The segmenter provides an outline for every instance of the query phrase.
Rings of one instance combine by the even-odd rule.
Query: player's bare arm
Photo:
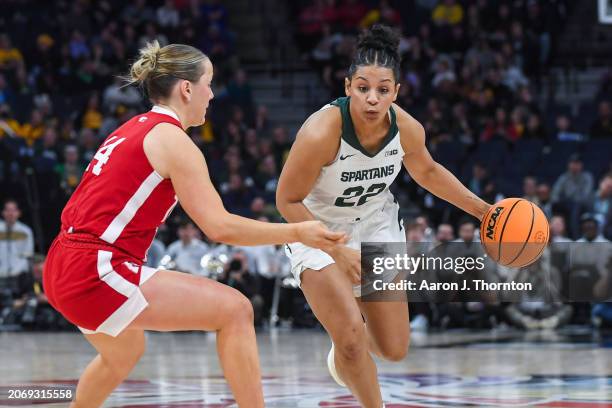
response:
[[[334,160],[340,144],[340,137],[342,121],[339,109],[331,108],[313,113],[303,125],[298,132],[283,169],[280,177],[276,194],[276,201],[277,207],[282,216],[290,223],[316,219],[302,202],[312,189],[323,167],[330,163]]]
[[[313,113],[300,129],[283,168],[279,181],[276,197],[277,208],[283,217],[290,223],[316,219],[302,202],[312,189],[323,167],[334,160],[339,149],[342,119],[338,108],[330,108]],[[351,275],[353,281],[358,282],[360,278],[360,252],[339,244],[325,251]]]
[[[187,213],[212,240],[234,245],[253,245],[276,244],[299,241],[306,242],[313,246],[330,250],[338,242],[343,242],[344,234],[330,232],[324,235],[320,233],[325,227],[318,221],[300,225],[274,224],[260,222],[231,214],[225,209],[218,193],[211,182],[204,156],[183,131],[172,125],[160,124],[147,135],[144,144],[145,151],[152,165],[162,177],[170,178],[180,202]]]
[[[401,108],[394,104],[397,115],[397,121],[400,131],[401,143],[405,153],[403,161],[405,168],[416,182],[431,193],[463,210],[481,220],[491,206],[481,199],[464,186],[454,175],[432,158],[425,144],[425,132],[423,126],[415,119]]]

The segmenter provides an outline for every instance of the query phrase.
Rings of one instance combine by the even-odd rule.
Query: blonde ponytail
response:
[[[157,66],[158,57],[161,50],[158,40],[154,40],[153,42],[147,43],[145,47],[141,49],[139,58],[132,66],[130,70],[129,81],[132,84],[143,84],[148,77],[154,72]]]
[[[139,52],[139,59],[132,65],[128,76],[123,78],[128,85],[136,84],[145,89],[150,100],[155,102],[168,97],[175,83],[181,79],[197,82],[204,72],[204,61],[208,60],[207,56],[199,50],[191,46],[182,44],[170,44],[161,48],[158,41],[149,42]]]

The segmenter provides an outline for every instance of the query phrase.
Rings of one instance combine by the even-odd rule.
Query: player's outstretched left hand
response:
[[[298,238],[299,242],[311,247],[317,248],[327,252],[332,250],[337,245],[345,244],[348,240],[348,236],[342,232],[335,232],[330,230],[320,221],[307,221],[296,224]]]

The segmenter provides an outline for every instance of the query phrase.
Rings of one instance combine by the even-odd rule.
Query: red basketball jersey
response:
[[[62,230],[71,233],[84,233],[98,238],[106,245],[110,244],[138,259],[143,260],[160,224],[164,222],[178,201],[170,180],[164,179],[153,169],[146,156],[143,147],[144,138],[151,129],[159,123],[166,122],[181,127],[178,117],[170,110],[156,106],[151,111],[136,116],[111,133],[101,146],[88,166],[79,185],[62,212]]]

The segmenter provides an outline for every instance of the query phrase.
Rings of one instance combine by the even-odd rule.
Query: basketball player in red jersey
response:
[[[210,86],[214,69],[209,59],[198,50],[190,46],[173,44],[162,48],[155,42],[140,50],[140,58],[131,68],[131,82],[143,85],[154,105],[151,111],[136,116],[121,126],[106,139],[87,168],[80,184],[62,213],[62,230],[49,251],[44,274],[44,286],[50,303],[70,321],[79,327],[98,353],[80,377],[72,407],[91,407],[101,405],[111,392],[125,379],[145,350],[144,330],[168,331],[199,330],[217,331],[217,348],[224,374],[240,407],[264,407],[251,304],[248,300],[234,289],[211,280],[179,272],[151,269],[142,264],[159,225],[163,222],[178,201],[193,220],[213,240],[235,245],[261,245],[300,241],[310,246],[327,250],[347,241],[344,234],[329,231],[322,223],[313,221],[296,224],[273,224],[260,222],[228,214],[211,182],[203,155],[185,132],[188,127],[201,125],[213,94]]]

